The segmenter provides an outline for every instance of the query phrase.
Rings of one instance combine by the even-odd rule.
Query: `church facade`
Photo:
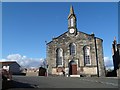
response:
[[[101,38],[95,37],[95,34],[87,34],[83,32],[79,31],[78,32],[77,26],[77,22],[76,15],[75,15],[73,7],[71,6],[70,8],[70,12],[68,16],[68,31],[57,37],[52,39],[52,41],[48,42],[47,45],[47,54],[48,72],[49,74],[62,75],[64,74],[66,76],[74,75],[87,76],[105,76],[105,71],[103,55],[103,48],[102,44],[103,40]]]

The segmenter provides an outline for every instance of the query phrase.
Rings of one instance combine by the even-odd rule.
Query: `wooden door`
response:
[[[77,64],[73,64],[72,67],[72,75],[77,75]]]
[[[77,64],[76,63],[72,61],[72,62],[69,63],[69,75],[77,75]]]

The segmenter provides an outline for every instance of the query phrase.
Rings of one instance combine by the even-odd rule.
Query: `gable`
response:
[[[77,35],[74,36],[69,34],[68,30],[67,32],[64,33],[57,37],[52,39],[53,40],[46,44],[48,45],[53,44],[51,45],[56,44],[62,44],[60,43],[65,44],[66,44],[66,42],[72,43],[73,42],[89,42],[96,38],[96,39],[104,41],[102,39],[94,36],[94,34],[89,34],[79,31],[77,31]]]

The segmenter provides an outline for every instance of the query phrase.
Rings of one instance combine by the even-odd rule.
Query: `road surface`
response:
[[[57,77],[59,76],[53,77],[48,77],[32,76],[13,76],[12,86],[13,85],[10,89],[17,88],[118,88],[118,79],[116,78],[104,78],[90,77],[92,78],[88,77],[71,77],[73,78],[69,77]]]

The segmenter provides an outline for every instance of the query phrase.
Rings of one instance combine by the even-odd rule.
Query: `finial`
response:
[[[94,32],[92,32],[91,35],[94,36]]]
[[[46,45],[47,43],[47,41],[45,40]]]
[[[113,45],[114,43],[116,45],[117,44],[116,37],[114,37]]]
[[[116,36],[115,35],[114,40],[116,40]]]
[[[94,32],[90,33],[93,34],[94,34]]]

